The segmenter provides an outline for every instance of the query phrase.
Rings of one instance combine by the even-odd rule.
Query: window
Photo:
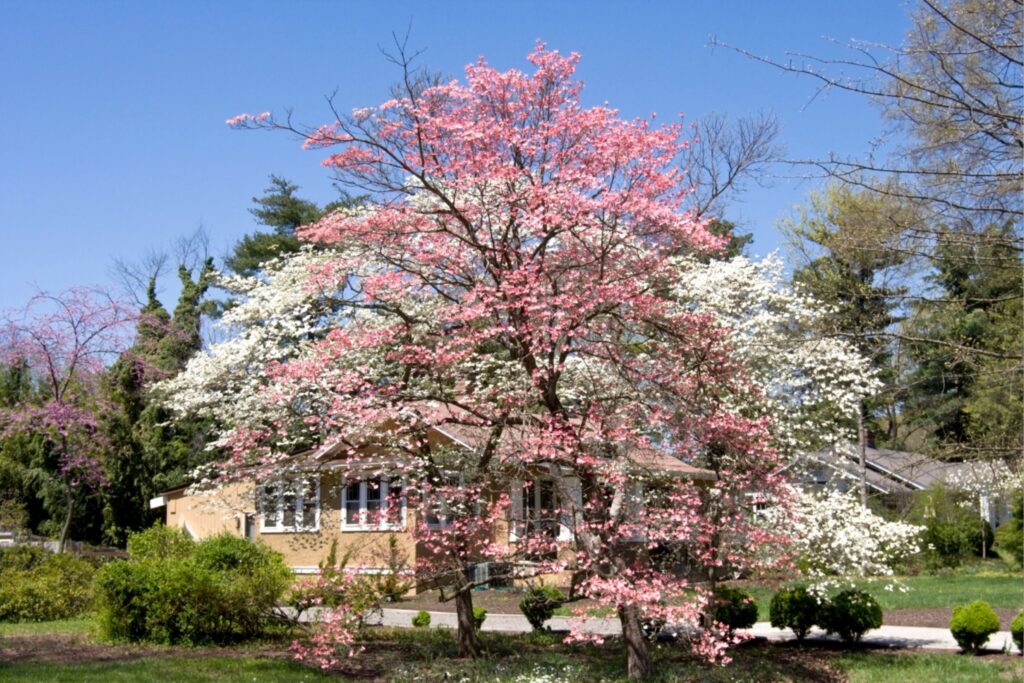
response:
[[[542,533],[560,541],[572,540],[571,506],[562,506],[555,488],[555,481],[547,477],[539,477],[533,481],[523,484],[513,484],[511,499],[512,524],[510,524],[510,540],[515,541],[528,534]],[[566,484],[571,494],[573,503],[578,506],[582,504],[582,496],[578,480],[571,478],[566,480]]]
[[[462,486],[462,477],[459,473],[443,473],[439,482],[433,482],[424,487],[424,505],[423,509],[424,521],[429,529],[446,529],[450,523],[449,496],[446,492],[456,490]]]
[[[341,525],[343,529],[356,530],[389,529],[404,529],[406,505],[401,479],[375,477],[358,480],[350,480],[342,489],[341,509],[342,513]]]
[[[292,481],[282,481],[267,483],[261,487],[259,505],[261,514],[260,525],[261,532],[268,533],[295,532],[311,532],[319,529],[319,482],[317,477]]]

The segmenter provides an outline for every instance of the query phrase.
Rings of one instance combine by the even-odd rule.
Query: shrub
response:
[[[713,599],[712,615],[715,620],[727,626],[732,631],[753,626],[757,622],[758,608],[756,601],[747,593],[737,589],[726,587],[719,587],[715,592]]]
[[[963,495],[940,485],[935,485],[918,494],[913,515],[915,519],[925,526],[923,544],[928,549],[927,564],[933,568],[959,566],[964,559],[982,555],[982,544],[987,552],[993,547],[994,535],[991,526],[977,514],[976,507],[962,505]]]
[[[480,630],[485,620],[487,615],[487,609],[478,606],[473,608],[473,615],[474,627],[476,630]]]
[[[431,617],[430,613],[424,610],[420,610],[412,619],[412,626],[419,628],[425,628],[430,626],[431,621]]]
[[[963,651],[975,653],[985,645],[991,635],[999,630],[1000,624],[997,616],[988,603],[979,600],[968,604],[958,606],[953,609],[952,617],[950,623],[950,631],[960,647]]]
[[[881,626],[883,621],[883,612],[877,601],[868,593],[855,589],[848,589],[835,595],[822,610],[820,623],[828,633],[837,633],[845,642],[858,642],[867,631]]]
[[[149,529],[130,535],[127,544],[127,550],[131,558],[138,560],[150,560],[181,559],[189,556],[195,548],[195,541],[181,529],[176,527],[168,527],[161,524],[157,524]]]
[[[1018,493],[1012,499],[1012,511],[1011,518],[997,528],[995,536],[995,543],[998,548],[1008,553],[1015,562],[1018,568],[1024,566],[1024,495]]]
[[[564,603],[565,597],[559,589],[553,586],[540,585],[531,587],[519,603],[519,608],[535,631],[540,631],[545,629],[544,623],[553,616],[555,610]]]
[[[17,546],[0,550],[0,621],[45,621],[74,617],[89,610],[93,602],[92,584],[96,569],[92,563],[69,554],[55,554],[38,547]]]
[[[372,585],[374,591],[383,602],[398,602],[415,586],[415,582],[412,578],[413,573],[408,561],[408,555],[399,544],[398,538],[394,533],[388,536],[387,547],[381,552],[377,553],[376,558],[387,570],[379,574],[369,575],[368,579]]]
[[[798,641],[804,639],[812,626],[820,622],[820,615],[825,605],[822,598],[811,593],[805,585],[799,585],[789,589],[783,588],[774,595],[770,604],[770,619],[772,627],[781,628],[790,628],[794,633]]]
[[[129,542],[130,559],[107,564],[97,575],[98,620],[102,634],[113,640],[142,641],[175,644],[226,643],[260,635],[266,629],[274,609],[291,580],[290,573],[279,554],[260,544],[226,534],[218,535],[197,543],[176,531],[159,527],[132,536]]]
[[[1024,611],[1020,611],[1012,621],[1010,629],[1012,638],[1017,647],[1024,655]]]

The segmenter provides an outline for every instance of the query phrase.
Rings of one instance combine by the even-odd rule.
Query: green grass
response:
[[[984,600],[995,608],[1024,609],[1024,574],[981,572],[940,575],[923,575],[899,578],[899,582],[909,590],[904,592],[897,588],[889,592],[885,587],[893,581],[886,578],[854,580],[855,585],[871,594],[879,603],[883,610],[949,608],[976,600]],[[759,604],[759,621],[768,621],[769,606],[774,590],[770,587],[743,585],[743,589],[752,594]]]
[[[280,659],[213,657],[197,658],[175,657],[171,658],[151,658],[126,661],[111,661],[76,664],[48,664],[30,663],[0,664],[0,678],[7,683],[38,683],[42,681],[60,681],[64,683],[120,683],[144,682],[165,683],[172,681],[212,681],[230,683],[319,681],[327,680],[327,676],[291,661]]]
[[[959,683],[987,683],[1000,680],[1020,680],[1024,670],[1020,662],[947,654],[917,654],[911,655],[858,652],[844,655],[834,660],[835,664],[849,676],[850,683],[890,683],[895,680],[904,683],[934,683],[938,681],[955,681]]]
[[[93,618],[90,614],[71,619],[42,622],[0,622],[0,637],[14,637],[37,636],[53,634],[88,634],[93,633]]]

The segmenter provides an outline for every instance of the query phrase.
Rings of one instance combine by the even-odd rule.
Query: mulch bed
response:
[[[290,656],[286,647],[279,643],[251,644],[241,647],[173,647],[124,644],[98,643],[87,635],[79,634],[49,634],[26,636],[6,636],[0,639],[0,662],[10,663],[29,662],[60,664],[118,661],[127,661],[145,658],[200,657],[261,657],[266,658]]]
[[[952,608],[930,608],[926,609],[909,609],[893,610],[884,612],[884,624],[889,625],[920,627],[948,628],[952,613]],[[1009,630],[1012,621],[1018,610],[1006,608],[993,608],[1000,620],[1002,630]]]

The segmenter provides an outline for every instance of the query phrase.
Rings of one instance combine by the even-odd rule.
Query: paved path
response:
[[[883,625],[879,628],[868,632],[863,638],[863,642],[875,645],[898,648],[936,650],[959,650],[958,646],[948,629]],[[481,630],[512,633],[528,632],[531,627],[523,615],[488,613]],[[369,622],[388,626],[409,627],[418,610],[383,608],[378,618]],[[620,627],[617,619],[593,618],[585,621],[581,630],[602,635],[619,635]],[[746,632],[754,636],[776,641],[793,639],[792,631],[776,629],[766,622],[760,622]],[[448,612],[430,612],[432,627],[456,628],[456,614]],[[1001,651],[1012,641],[1009,631],[1000,631],[992,636],[987,643],[987,649]],[[568,630],[568,619],[564,617],[554,617],[545,624],[554,630]],[[817,641],[830,640],[838,642],[838,636],[827,636],[819,629],[813,629],[808,636],[809,640]]]

